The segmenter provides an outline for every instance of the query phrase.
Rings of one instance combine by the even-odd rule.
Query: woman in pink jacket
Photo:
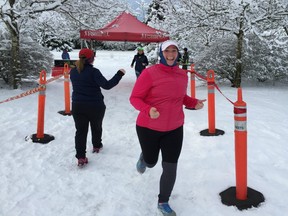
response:
[[[186,72],[178,67],[177,61],[179,53],[179,49],[176,42],[170,40],[162,43],[160,49],[160,63],[145,69],[137,80],[130,97],[130,102],[136,109],[140,111],[136,123],[136,129],[142,152],[136,166],[139,173],[145,173],[146,167],[151,168],[155,166],[158,160],[159,153],[161,150],[162,158],[162,165],[163,171],[160,180],[160,192],[158,196],[158,208],[163,215],[175,216],[176,214],[170,207],[168,203],[176,179],[177,163],[181,152],[183,137],[183,130],[184,118],[183,105],[192,109],[202,109],[204,100],[200,100],[190,97],[186,94],[188,79]]]

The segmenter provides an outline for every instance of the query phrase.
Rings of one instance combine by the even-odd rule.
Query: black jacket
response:
[[[72,97],[72,102],[90,103],[99,104],[103,104],[104,97],[101,92],[101,88],[108,90],[112,88],[118,84],[124,74],[120,70],[109,80],[106,79],[98,69],[89,64],[86,64],[82,72],[80,74],[75,66],[70,72],[70,77],[72,84],[73,88]]]

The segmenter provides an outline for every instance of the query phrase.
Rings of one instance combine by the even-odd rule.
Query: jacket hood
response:
[[[179,57],[179,51],[178,54],[173,64],[174,65],[168,65],[166,60],[163,54],[162,47],[161,45],[159,54],[160,58],[160,63],[164,65],[172,67],[177,65],[177,61]]]

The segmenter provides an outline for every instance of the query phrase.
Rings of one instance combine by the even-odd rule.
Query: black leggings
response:
[[[160,192],[158,196],[158,203],[168,202],[174,186],[176,180],[177,166],[178,159],[180,155],[182,147],[183,137],[183,126],[171,131],[165,132],[161,132],[138,126],[136,126],[137,132],[143,155],[143,157],[147,167],[151,168],[155,166],[158,160],[160,149],[162,156],[162,165],[163,171],[160,178]]]
[[[142,127],[136,125],[136,129],[138,137],[141,147],[144,159],[144,160],[149,168],[149,165],[153,166],[157,163],[160,150],[162,154],[162,161],[170,163],[177,163],[181,152],[183,139],[183,126],[171,131],[163,132],[157,131]]]
[[[99,105],[91,105],[84,103],[72,103],[72,113],[74,120],[76,129],[75,140],[76,158],[85,158],[86,154],[86,148],[87,136],[89,127],[89,123],[90,123],[91,131],[92,143],[94,147],[101,147],[102,143],[102,124],[106,108],[105,104]]]

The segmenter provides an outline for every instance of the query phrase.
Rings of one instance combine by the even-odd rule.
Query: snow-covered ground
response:
[[[98,51],[95,66],[100,69],[106,78],[111,78],[118,69],[123,68],[128,72],[116,87],[108,91],[103,90],[107,107],[103,125],[103,136],[104,150],[98,154],[91,154],[91,141],[90,131],[87,144],[89,164],[81,169],[77,167],[74,146],[74,123],[72,117],[60,115],[58,111],[64,110],[64,96],[63,77],[47,84],[45,114],[45,134],[53,135],[56,139],[46,144],[35,143],[29,138],[27,142],[24,138],[37,132],[38,93],[0,104],[1,139],[0,144],[1,159],[0,164],[0,216],[149,216],[158,214],[156,208],[161,166],[159,162],[153,169],[148,170],[142,175],[138,174],[135,167],[140,151],[135,129],[135,123],[137,112],[128,101],[135,79],[134,71],[130,66],[134,52],[111,51]],[[288,86],[264,86],[257,84],[253,85],[243,85],[243,99],[247,104],[248,150],[248,186],[262,193],[266,201],[257,208],[240,211],[235,206],[229,207],[222,204],[219,193],[235,185],[234,128],[234,119],[233,106],[216,90],[216,128],[226,131],[223,136],[200,137],[199,132],[208,128],[207,102],[204,109],[197,111],[185,110],[185,133],[183,149],[179,162],[177,179],[170,202],[172,208],[176,211],[178,216],[280,216],[288,212],[288,167],[288,134],[287,125]],[[0,101],[20,94],[30,89],[30,86],[19,90],[0,89]],[[226,85],[220,85],[222,92],[234,102],[237,98],[237,90]],[[196,97],[202,99],[207,98],[207,89],[205,85],[199,85],[196,89]],[[77,59],[77,51],[70,53],[71,59]],[[59,58],[62,53],[54,53],[55,58]]]

